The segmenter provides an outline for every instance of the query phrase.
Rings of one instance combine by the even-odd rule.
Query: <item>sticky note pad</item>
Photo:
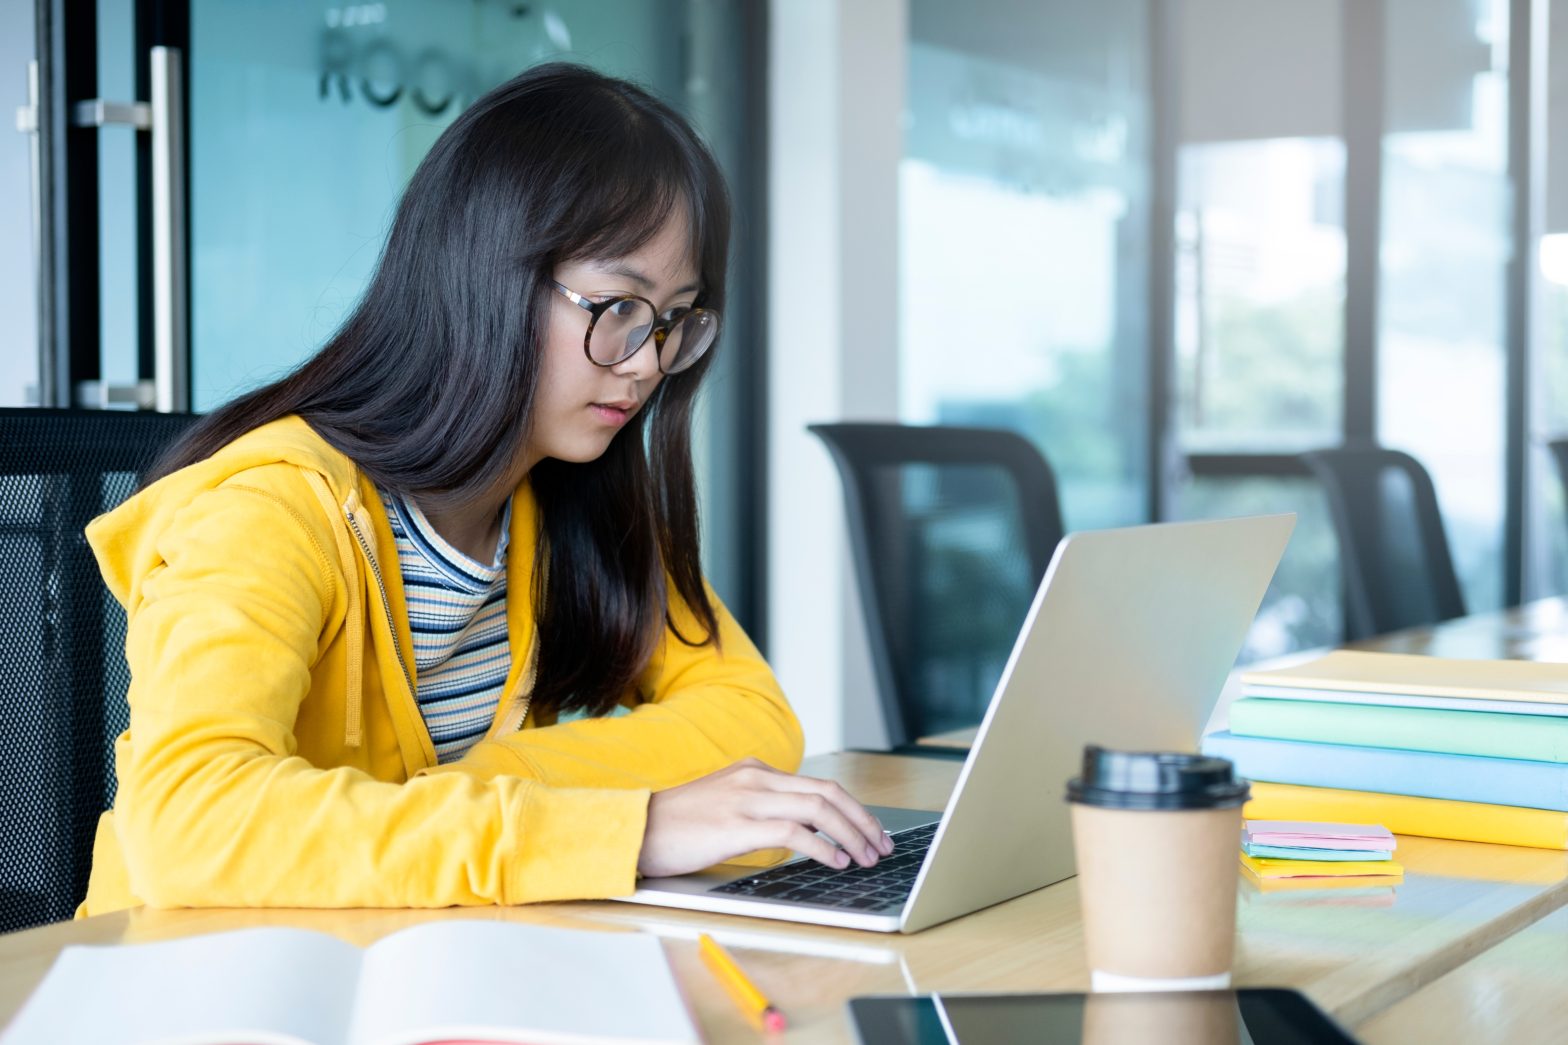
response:
[[[1249,855],[1256,857],[1299,860],[1343,861],[1380,861],[1392,859],[1392,850],[1382,849],[1341,849],[1259,844],[1245,841],[1242,848]]]
[[[1397,841],[1389,830],[1381,825],[1294,821],[1247,820],[1244,829],[1244,841],[1253,844],[1336,850],[1360,850],[1391,851],[1397,848]]]
[[[1301,877],[1376,876],[1403,876],[1403,866],[1393,861],[1325,861],[1280,859],[1253,857],[1242,851],[1240,858],[1242,865],[1260,878]]]

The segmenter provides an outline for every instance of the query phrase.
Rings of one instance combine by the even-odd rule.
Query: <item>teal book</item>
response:
[[[1234,735],[1560,763],[1568,763],[1568,717],[1284,699],[1269,697],[1243,697],[1230,705],[1228,730]]]

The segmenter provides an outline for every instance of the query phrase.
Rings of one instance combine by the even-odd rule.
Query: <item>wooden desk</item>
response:
[[[659,934],[709,1041],[751,1041],[757,1037],[699,961],[694,935],[706,928],[729,947],[792,1021],[788,1038],[801,1041],[848,1041],[844,1001],[857,994],[944,991],[1085,989],[1089,977],[1083,960],[1076,883],[1071,880],[908,937],[643,908],[607,902],[433,911],[132,911],[0,936],[0,1026],[8,1022],[65,944],[139,942],[254,925],[285,925],[329,931],[361,945],[406,925],[438,918],[491,918],[590,928],[634,928]],[[1562,1011],[1558,971],[1568,948],[1568,914],[1542,921],[1568,901],[1568,853],[1422,838],[1402,838],[1399,858],[1407,866],[1406,882],[1391,895],[1259,893],[1243,884],[1239,907],[1238,984],[1297,986],[1344,1023],[1376,1042],[1499,1040],[1491,999],[1546,999]],[[1485,615],[1380,640],[1375,647],[1456,656],[1568,659],[1559,644],[1568,642],[1568,602],[1549,600],[1519,610]],[[810,758],[803,771],[837,779],[868,803],[941,809],[961,767],[958,761],[847,753]],[[1542,947],[1553,956],[1550,964],[1534,964]]]
[[[551,904],[520,908],[418,911],[133,911],[0,936],[0,1020],[7,1023],[65,944],[135,942],[262,924],[317,928],[361,944],[421,920],[457,917],[515,920],[588,928],[635,927],[661,935],[704,1034],[712,1041],[753,1040],[756,1035],[698,960],[694,934],[708,928],[726,944],[792,1020],[788,1038],[803,1041],[848,1041],[843,1002],[855,994],[939,991],[1085,989],[1076,883],[1071,880],[908,937],[601,903]],[[1238,984],[1299,986],[1347,1025],[1357,1025],[1568,901],[1568,853],[1413,838],[1401,840],[1407,879],[1384,906],[1362,906],[1339,895],[1259,894],[1244,889],[1239,910]],[[869,802],[939,808],[957,777],[960,763],[944,760],[841,753],[809,759],[806,771],[838,779]]]
[[[1568,1023],[1568,993],[1563,990],[1563,970],[1568,961],[1568,910],[1560,910],[1408,997],[1354,1029],[1367,1045],[1402,1045],[1409,1042],[1521,1043],[1560,1040]]]
[[[1462,659],[1518,659],[1568,663],[1568,599],[1555,597],[1536,601],[1512,609],[1475,614],[1429,627],[1411,629],[1349,644],[1347,648],[1426,655]]]

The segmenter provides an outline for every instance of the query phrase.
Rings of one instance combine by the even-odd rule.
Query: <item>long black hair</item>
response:
[[[576,65],[552,64],[534,68],[482,96],[446,130],[420,164],[400,202],[376,271],[355,310],[320,351],[287,376],[226,404],[203,419],[155,468],[148,482],[209,456],[240,435],[284,415],[299,414],[331,445],[355,461],[380,489],[432,507],[458,507],[492,495],[512,479],[528,435],[556,264],[573,259],[621,257],[649,241],[674,212],[687,214],[704,307],[723,309],[730,213],[724,180],[710,152],[679,114],[641,88]],[[717,620],[701,577],[690,429],[694,396],[715,354],[711,350],[690,369],[664,381],[601,457],[588,463],[541,460],[529,474],[542,519],[533,598],[539,629],[534,708],[605,714],[629,691],[661,637],[669,616],[666,576],[707,633],[679,638],[694,646],[717,640]]]

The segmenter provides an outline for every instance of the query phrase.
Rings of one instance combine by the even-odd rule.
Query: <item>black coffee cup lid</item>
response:
[[[1250,782],[1235,776],[1233,764],[1227,759],[1193,754],[1158,752],[1119,752],[1088,744],[1084,749],[1081,775],[1067,784],[1067,801],[1102,808],[1136,810],[1216,809],[1241,806],[1250,798]]]

